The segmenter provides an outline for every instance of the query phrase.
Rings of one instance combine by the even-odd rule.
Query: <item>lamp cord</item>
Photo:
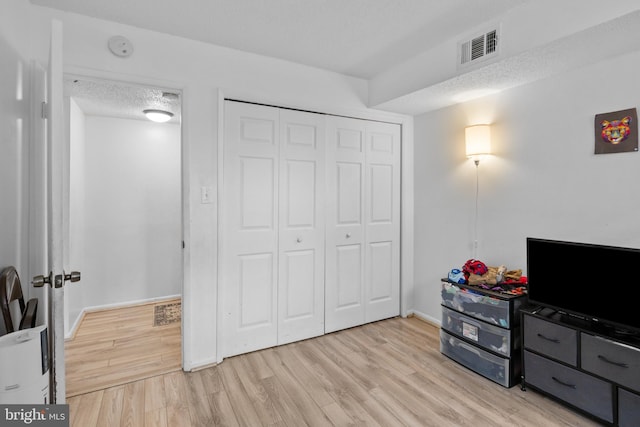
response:
[[[473,254],[473,259],[477,259],[478,235],[478,215],[479,193],[479,160],[474,160],[476,168],[476,181],[475,204],[474,229]]]

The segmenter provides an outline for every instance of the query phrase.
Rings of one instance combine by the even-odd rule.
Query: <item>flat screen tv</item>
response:
[[[531,304],[553,309],[565,315],[579,318],[591,322],[592,326],[599,326],[621,334],[640,335],[640,249],[534,238],[528,237],[527,242],[527,263],[528,297]]]

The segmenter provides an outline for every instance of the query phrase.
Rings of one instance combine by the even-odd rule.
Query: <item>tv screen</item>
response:
[[[527,263],[528,297],[531,304],[551,308],[565,314],[572,315],[607,326],[611,326],[621,332],[628,331],[640,333],[640,249],[533,238],[527,238]]]

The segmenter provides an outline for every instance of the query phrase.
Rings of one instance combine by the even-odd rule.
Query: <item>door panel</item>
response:
[[[280,150],[280,184],[279,259],[278,344],[283,344],[324,334],[324,220],[325,120],[324,115],[281,109],[280,114],[281,137]]]
[[[336,247],[336,270],[335,279],[337,290],[337,301],[335,309],[338,311],[353,309],[357,310],[363,307],[361,259],[362,257],[362,249],[360,245],[344,245]]]
[[[368,285],[366,296],[366,309],[365,322],[371,322],[399,315],[400,309],[399,295],[400,283],[400,125],[375,122],[368,122],[366,139],[366,164],[367,172],[366,191],[367,211],[365,215],[366,221],[366,230],[367,265],[365,281]]]
[[[269,304],[264,304],[263,301],[271,301],[275,287],[273,269],[273,254],[269,253],[262,254],[242,255],[239,258],[240,274],[238,292],[239,290],[240,307],[240,319],[239,330],[244,331],[264,326],[269,327],[273,318],[273,306]]]
[[[363,324],[365,319],[364,259],[364,199],[366,122],[339,117],[330,117],[327,121],[327,193],[326,242],[327,246],[325,304],[325,333]]]
[[[274,162],[274,158],[254,158],[242,156],[238,158],[241,174],[241,181],[239,185],[241,196],[241,205],[240,209],[242,221],[241,230],[247,232],[261,230],[274,231],[274,216],[275,208],[274,204],[276,197],[274,183],[275,173]]]
[[[389,165],[379,165],[373,164],[369,166],[370,175],[369,180],[371,187],[371,192],[370,199],[371,203],[370,212],[370,223],[383,223],[390,224],[393,220],[393,166]]]
[[[376,242],[369,245],[369,254],[370,258],[368,263],[370,270],[371,280],[368,294],[370,303],[374,303],[392,299],[393,295],[393,242]]]
[[[362,215],[362,165],[359,163],[354,163],[338,162],[335,170],[336,174],[337,208],[337,216],[336,223],[342,226],[351,224],[357,226],[361,225]]]
[[[221,257],[221,292],[223,316],[222,356],[229,356],[275,345],[277,341],[277,309],[278,239],[276,223],[277,219],[278,159],[278,109],[228,102],[225,105],[224,185],[221,210],[223,223]]]
[[[286,174],[285,178],[287,185],[286,190],[283,195],[284,199],[284,207],[286,211],[285,224],[285,229],[302,228],[313,228],[316,224],[316,189],[318,185],[316,178],[316,163],[312,161],[298,161],[288,160],[286,166]]]
[[[315,114],[228,101],[225,105],[224,174],[222,248],[221,253],[223,323],[222,353],[224,357],[324,334],[324,116]]]
[[[316,255],[314,250],[304,250],[302,251],[292,251],[284,254],[284,267],[285,275],[280,278],[283,286],[279,289],[283,291],[286,298],[282,320],[285,323],[313,316],[315,311],[314,296],[313,292],[308,292],[308,287],[314,283],[315,277],[315,263]]]
[[[331,117],[327,125],[327,187],[329,196],[327,211],[326,314],[325,318],[326,332],[347,328],[369,322],[399,315],[400,179],[400,129],[398,125],[344,118]]]
[[[69,152],[68,141],[65,137],[64,120],[63,76],[62,54],[63,50],[62,23],[56,20],[52,22],[49,63],[47,75],[47,92],[48,116],[47,120],[48,170],[47,212],[48,224],[48,257],[49,271],[56,275],[62,275],[65,268],[64,263],[64,244],[66,240],[63,232],[68,231],[68,212],[64,209],[63,202],[68,199],[68,187],[65,189],[65,155]],[[50,390],[52,403],[60,404],[66,401],[65,365],[64,360],[64,287],[57,287],[52,284],[49,288],[49,295],[50,307],[48,324],[52,349],[51,360],[51,374],[53,378]]]

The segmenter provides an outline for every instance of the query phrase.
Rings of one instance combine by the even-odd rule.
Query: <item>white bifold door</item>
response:
[[[220,293],[222,320],[221,356],[226,357],[317,336],[329,332],[399,315],[400,261],[400,125],[326,115],[225,100],[223,179],[221,204]]]
[[[223,219],[221,258],[223,327],[223,356],[229,356],[324,334],[324,191],[324,143],[325,115],[226,101],[225,106],[224,176],[222,205]]]
[[[325,332],[331,332],[399,315],[400,263],[400,125],[339,117],[329,117],[327,121],[327,170]]]

